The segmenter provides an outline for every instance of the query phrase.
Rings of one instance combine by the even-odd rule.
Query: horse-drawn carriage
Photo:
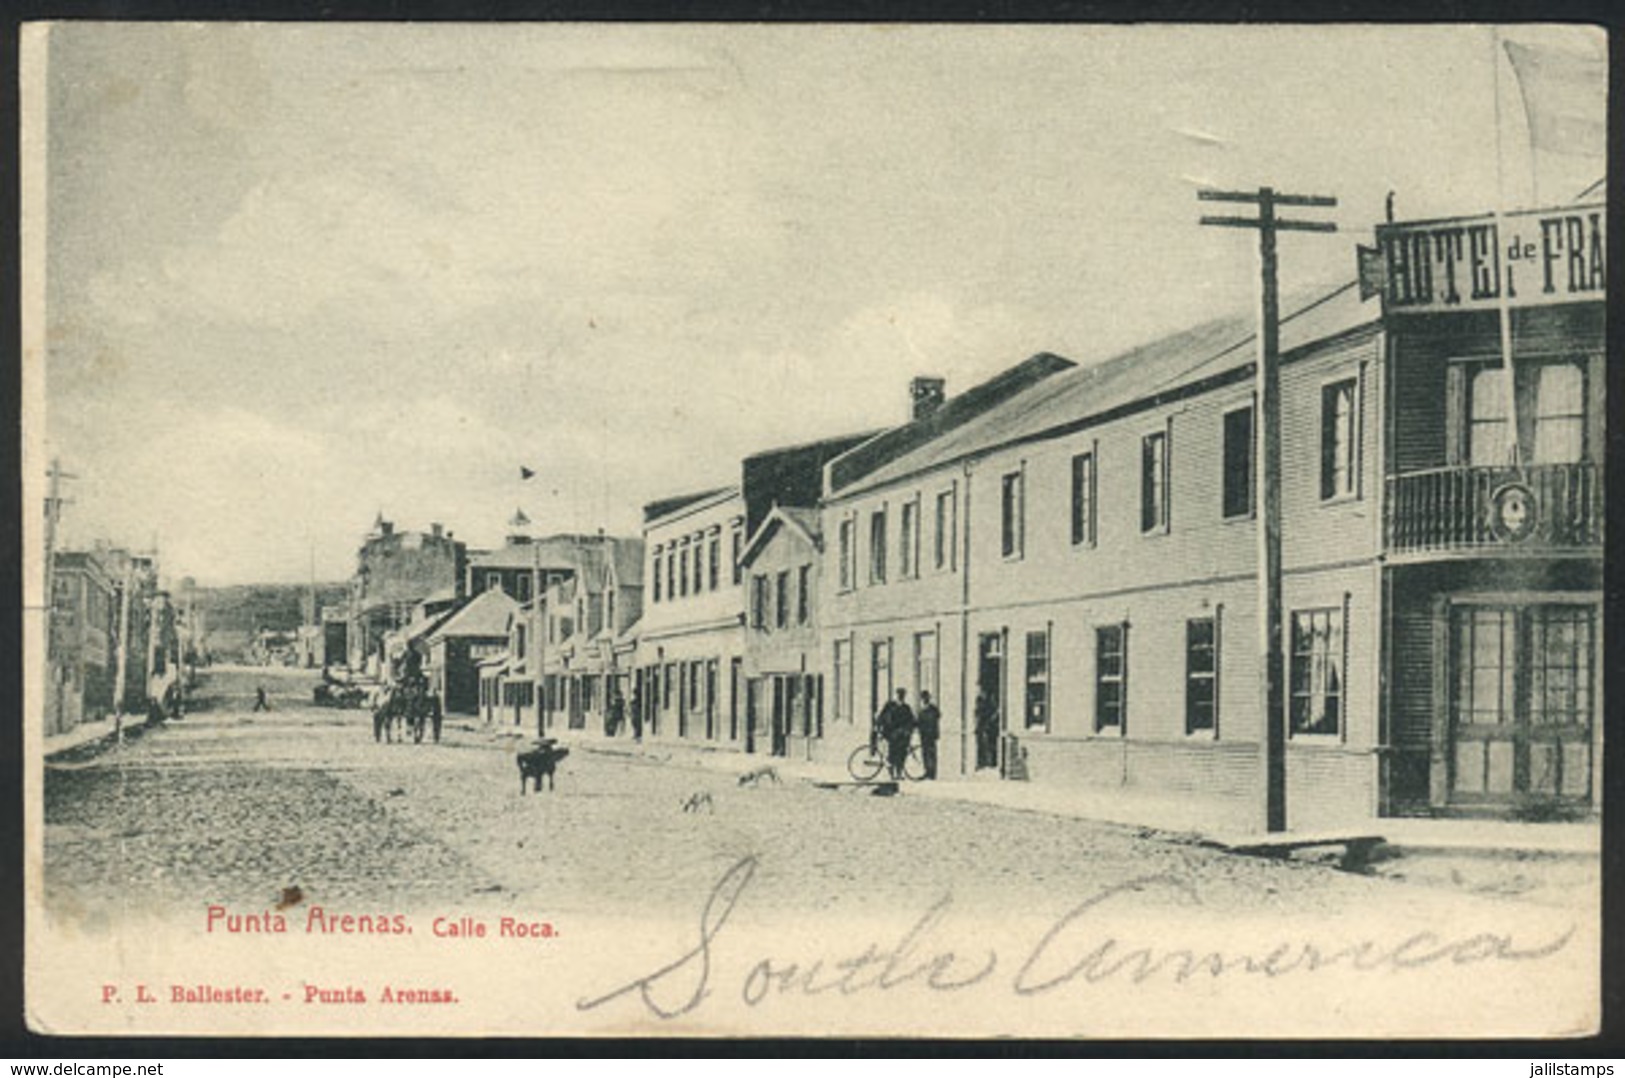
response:
[[[387,690],[382,700],[374,709],[374,726],[375,741],[392,742],[397,739],[404,741],[409,733],[414,743],[421,743],[427,729],[431,731],[434,742],[440,742],[443,714],[438,697],[428,690],[427,682],[416,680],[398,683]]]

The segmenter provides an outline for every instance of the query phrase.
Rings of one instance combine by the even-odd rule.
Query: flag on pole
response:
[[[1606,154],[1607,65],[1604,58],[1553,48],[1506,41],[1502,43],[1518,80],[1525,109],[1531,146],[1535,149],[1563,155],[1603,158]]]
[[[525,466],[520,466],[520,477],[522,481],[530,479],[536,475],[535,471]]]

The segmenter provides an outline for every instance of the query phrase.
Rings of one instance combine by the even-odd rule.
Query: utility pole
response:
[[[1247,203],[1258,206],[1258,217],[1202,216],[1201,225],[1253,229],[1259,232],[1261,287],[1255,379],[1257,402],[1254,430],[1254,474],[1259,506],[1257,537],[1260,677],[1259,700],[1262,721],[1261,758],[1264,781],[1264,827],[1267,832],[1281,832],[1287,828],[1286,767],[1287,718],[1283,685],[1283,634],[1280,489],[1279,308],[1276,238],[1277,231],[1335,232],[1333,222],[1283,220],[1275,216],[1277,206],[1331,207],[1337,204],[1335,197],[1284,194],[1263,186],[1255,192],[1200,190],[1198,200]]]
[[[129,660],[129,646],[131,593],[135,575],[135,558],[133,552],[127,552],[125,557],[124,576],[121,593],[117,659],[114,694],[115,698],[114,709],[116,715],[123,715],[126,696]]]

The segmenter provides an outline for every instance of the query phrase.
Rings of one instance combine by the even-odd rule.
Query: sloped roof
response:
[[[518,611],[518,603],[499,588],[491,588],[469,601],[439,627],[430,638],[432,643],[446,637],[486,637],[507,636],[510,618]]]
[[[648,523],[703,501],[723,495],[737,492],[737,487],[725,486],[701,491],[665,497],[645,504],[644,509],[644,521]]]
[[[854,483],[831,493],[838,498],[873,489],[939,465],[1059,429],[1225,372],[1250,367],[1254,361],[1256,315],[1249,313],[1214,319],[1088,366],[1065,371],[1031,386],[961,426],[886,463]],[[1283,356],[1310,344],[1377,321],[1380,315],[1375,304],[1362,304],[1354,282],[1336,289],[1293,298],[1282,306],[1281,349]]]
[[[752,564],[759,552],[766,547],[775,531],[782,527],[788,526],[797,531],[816,549],[821,549],[822,544],[818,510],[809,508],[786,506],[775,506],[750,538],[741,555],[741,565]]]

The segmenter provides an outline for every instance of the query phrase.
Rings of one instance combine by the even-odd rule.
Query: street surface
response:
[[[764,909],[859,914],[889,907],[916,909],[949,895],[958,911],[1056,913],[1104,886],[1163,873],[1191,883],[1204,915],[1430,913],[1464,900],[1594,909],[1597,871],[1590,864],[1532,865],[1473,861],[1441,870],[1360,877],[1320,865],[1240,857],[1122,827],[952,800],[823,789],[795,779],[741,786],[735,772],[696,764],[653,745],[636,754],[625,741],[577,746],[559,768],[556,792],[520,794],[514,754],[530,740],[515,730],[449,715],[441,744],[375,744],[368,711],[318,709],[309,702],[316,679],[307,672],[219,668],[205,672],[190,714],[119,747],[50,764],[45,789],[45,886],[52,912],[94,927],[131,912],[197,908],[203,901],[260,911],[296,885],[306,900],[351,909],[545,909],[556,913],[664,914],[695,907],[730,867],[748,855],[760,859],[750,901]],[[1146,909],[1190,905],[1192,892],[1152,887],[1135,898]],[[268,688],[271,711],[251,712],[256,684]]]

